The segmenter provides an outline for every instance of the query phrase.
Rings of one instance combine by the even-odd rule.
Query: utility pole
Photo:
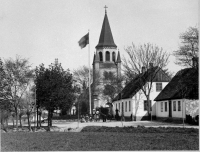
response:
[[[34,125],[34,131],[33,129],[34,133],[36,129],[36,123],[35,125],[36,121],[36,83],[35,86],[35,101],[34,110],[34,114],[33,119],[35,116]]]
[[[79,99],[78,102],[78,110],[77,108],[78,112],[78,129],[79,127]]]
[[[184,121],[184,111],[183,113],[184,108],[183,107],[184,99],[182,99],[182,116],[183,124],[183,128],[185,126]]]

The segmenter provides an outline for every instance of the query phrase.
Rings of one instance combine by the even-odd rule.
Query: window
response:
[[[112,61],[115,62],[115,52],[113,52],[112,55]]]
[[[127,112],[127,100],[125,103],[125,112]]]
[[[181,111],[181,101],[178,101],[178,111]]]
[[[103,61],[103,56],[102,52],[99,52],[99,57],[100,61]]]
[[[176,111],[176,101],[173,101],[173,111]]]
[[[156,91],[158,92],[162,91],[162,83],[156,83]]]
[[[167,102],[165,102],[165,112],[167,112]]]
[[[161,102],[161,112],[163,112],[163,102]]]
[[[106,51],[106,61],[110,61],[110,52],[108,51]]]
[[[131,111],[131,101],[129,101],[129,111]]]
[[[148,111],[148,104],[147,100],[144,100],[144,111]],[[150,101],[150,111],[152,111],[151,100]]]

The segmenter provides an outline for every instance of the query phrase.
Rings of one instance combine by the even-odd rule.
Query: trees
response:
[[[95,73],[91,68],[90,77],[91,79],[89,84],[89,69],[87,66],[83,66],[73,71],[73,77],[76,82],[76,83],[80,88],[82,90],[80,96],[78,98],[79,105],[81,113],[85,114],[88,113],[89,113],[89,90],[88,88],[90,83],[91,87],[91,93],[93,96],[94,92],[100,91],[99,90],[99,88],[95,88],[100,82],[102,78],[100,76],[99,72],[97,72]],[[93,75],[95,78],[95,80],[93,80]],[[91,104],[93,104],[92,102]],[[77,103],[76,105],[78,105]]]
[[[34,108],[34,100],[35,100],[33,96],[34,92],[33,94],[33,88],[32,90],[33,86],[31,85],[29,85],[27,91],[26,90],[23,100],[22,98],[22,103],[21,103],[24,109],[24,111],[23,111],[27,116],[28,122],[28,126],[29,130],[31,130],[31,126],[30,117],[33,112]]]
[[[85,82],[88,87],[89,82],[88,84],[89,76],[89,68],[86,66],[83,66],[79,67],[80,68],[74,70],[73,72],[73,76],[77,83],[81,86],[83,86],[83,85]],[[92,69],[90,70],[91,72],[90,76],[92,79]],[[92,81],[91,79],[91,81],[90,84]]]
[[[127,76],[132,75],[136,75],[137,78],[137,75],[140,81],[139,85],[147,100],[148,112],[149,117],[150,115],[150,97],[152,86],[153,81],[156,75],[159,71],[161,69],[165,68],[168,63],[169,54],[167,52],[163,51],[163,49],[158,47],[158,46],[147,43],[148,44],[141,45],[137,47],[133,44],[132,45],[125,48],[125,52],[126,51],[128,55],[128,59],[124,58],[123,59],[123,64],[124,72],[130,74]],[[147,70],[147,76],[143,77],[139,76],[141,74],[145,71],[146,68]],[[153,70],[153,68],[156,68],[156,70]],[[132,78],[130,77],[129,79],[131,80]],[[148,83],[143,83],[146,82]]]
[[[0,109],[1,113],[0,118],[1,116],[1,122],[3,129],[6,129],[7,125],[8,127],[8,122],[7,120],[10,114],[10,110],[11,106],[9,101],[4,98],[5,90],[5,89],[7,86],[6,79],[6,75],[4,69],[3,63],[0,57],[0,81],[1,79],[0,84]],[[6,127],[5,125],[6,122]]]
[[[71,106],[74,99],[74,91],[72,85],[73,84],[72,75],[69,70],[65,71],[62,67],[60,63],[59,64],[57,59],[54,64],[49,65],[49,68],[45,68],[43,64],[42,64],[37,68],[36,69],[36,77],[35,81],[36,87],[36,103],[38,107],[44,107],[47,111],[48,109],[48,127],[52,126],[52,121],[53,111],[59,108],[59,109],[64,110],[68,110]]]
[[[178,50],[174,51],[174,54],[176,58],[177,59],[176,64],[184,66],[192,67],[192,62],[191,62],[193,57],[198,57],[199,47],[198,49],[199,43],[199,33],[198,28],[194,27],[189,27],[186,31],[180,34],[181,44]]]
[[[118,93],[119,93],[122,88],[122,84],[123,78],[122,76],[118,76],[113,73],[114,72],[109,72],[105,71],[103,74],[103,80],[105,83],[105,85],[103,90],[103,94],[106,98],[107,96],[109,101],[109,98],[112,102],[113,100]]]
[[[21,102],[21,100],[26,90],[31,78],[33,77],[33,71],[30,67],[29,63],[27,59],[24,59],[19,56],[16,56],[16,60],[11,58],[7,60],[5,60],[4,68],[5,76],[5,83],[3,84],[6,84],[1,92],[1,97],[3,101],[6,101],[10,103],[15,113],[16,119],[16,126],[18,130],[18,122],[19,110],[19,106]]]

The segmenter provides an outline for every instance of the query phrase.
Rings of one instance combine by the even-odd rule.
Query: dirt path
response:
[[[78,132],[82,130],[82,128],[86,127],[87,126],[99,126],[116,127],[133,126],[137,127],[138,125],[148,127],[178,127],[195,128],[199,128],[199,126],[194,126],[186,124],[183,127],[183,124],[179,124],[167,123],[152,121],[148,121],[128,122],[113,121],[109,122],[110,121],[106,122],[94,122],[80,123],[76,122],[66,123],[65,122],[59,123],[54,123],[52,124],[60,128],[66,129],[71,128],[72,130],[70,131],[73,131]]]

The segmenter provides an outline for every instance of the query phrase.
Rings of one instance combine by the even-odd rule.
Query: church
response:
[[[96,52],[94,53],[93,64],[93,84],[92,105],[93,109],[95,109],[97,107],[105,106],[105,105],[107,102],[108,101],[104,99],[102,93],[98,93],[100,92],[98,90],[104,87],[105,83],[102,79],[98,79],[103,77],[103,73],[106,71],[107,72],[114,72],[112,73],[119,75],[117,76],[121,76],[121,62],[120,53],[121,52],[117,51],[117,45],[115,44],[111,30],[111,29],[108,18],[107,12],[105,9],[105,14],[101,31],[98,44],[96,46]]]

